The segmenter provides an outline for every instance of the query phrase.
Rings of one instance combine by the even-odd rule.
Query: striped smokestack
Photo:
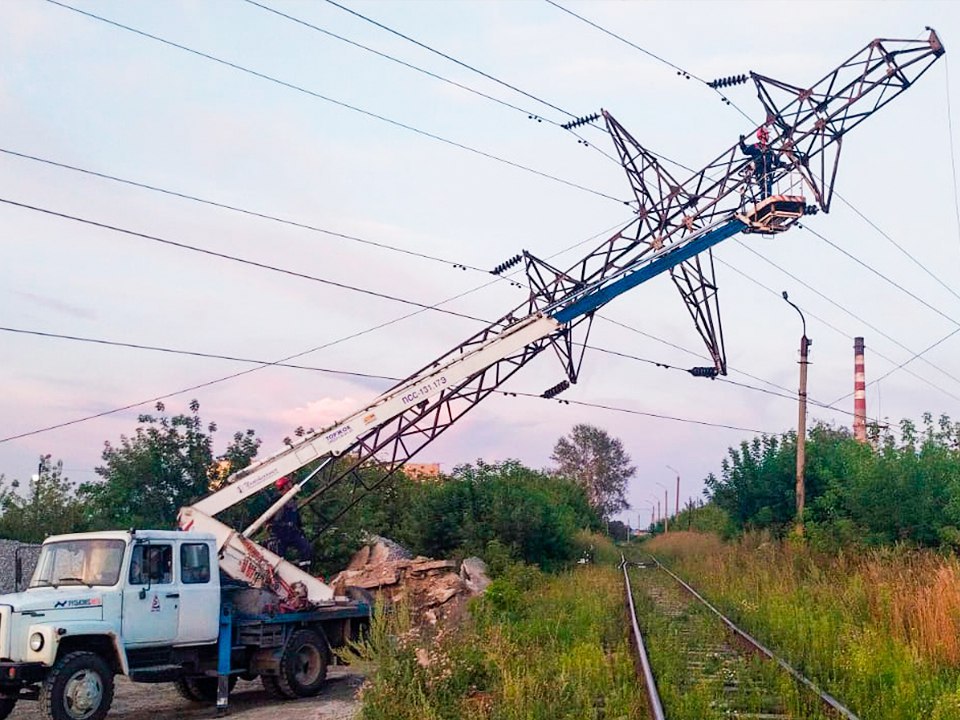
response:
[[[864,337],[856,337],[854,346],[855,354],[855,375],[854,404],[854,436],[857,441],[866,443],[866,408],[865,385],[864,356]]]

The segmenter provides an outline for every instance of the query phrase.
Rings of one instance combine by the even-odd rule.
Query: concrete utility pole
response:
[[[679,507],[680,485],[680,472],[671,466],[667,465],[665,466],[676,474],[676,485],[675,508],[675,517],[679,517]]]
[[[654,482],[664,489],[664,505],[663,503],[664,511],[663,515],[664,527],[664,532],[665,534],[669,532],[668,524],[669,520],[668,488],[660,482],[656,481]]]
[[[813,341],[807,337],[805,319],[799,307],[789,300],[787,291],[783,291],[782,296],[786,302],[796,309],[802,320],[803,332],[800,342],[800,380],[798,396],[799,404],[797,439],[796,488],[796,526],[799,534],[803,535],[803,515],[805,500],[805,437],[806,419],[808,351]]]

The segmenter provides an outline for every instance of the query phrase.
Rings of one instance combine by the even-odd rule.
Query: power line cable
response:
[[[312,371],[368,379],[399,381],[399,378],[367,373],[296,364],[279,361],[270,361],[259,359],[252,359],[238,356],[173,348],[137,343],[118,341],[59,333],[55,333],[14,327],[0,326],[0,331],[17,334],[54,339],[66,340],[99,345],[156,352],[175,355],[225,360],[242,363]]]
[[[450,265],[486,273],[483,268],[404,248],[350,234],[332,230],[307,223],[263,212],[256,211],[179,191],[84,168],[6,148],[0,147],[0,153],[107,180],[230,211],[326,235],[408,255],[414,257],[431,260]]]
[[[877,379],[867,384],[870,385],[878,383],[899,370],[903,369],[908,364],[919,358],[929,351],[937,347],[947,340],[960,333],[960,327],[958,327],[933,343],[923,350],[916,353],[911,357],[901,363]],[[841,397],[838,401],[845,399],[854,394],[851,392]],[[960,400],[957,396],[949,395],[955,399]]]
[[[0,197],[0,203],[31,210],[52,216],[151,241],[189,251],[265,270],[375,297],[425,309],[435,309],[445,314],[482,323],[488,323],[484,319],[455,311],[437,308],[434,306],[393,295],[355,286],[284,268],[164,238],[154,235],[143,233],[77,216],[23,203]]]
[[[775,434],[768,431],[757,429],[680,417],[642,411],[599,403],[571,399],[553,398],[554,401],[563,404],[595,408],[623,413],[673,421],[745,432],[758,433],[764,435]],[[520,392],[498,391],[502,394],[516,396],[551,400],[536,394]]]
[[[781,293],[766,285],[755,278],[716,256],[715,260],[768,292],[779,298]],[[910,370],[905,370],[908,374],[927,384],[939,392],[960,401],[960,397],[935,384],[930,380]],[[850,334],[838,328],[823,318],[806,309],[805,314],[816,320],[843,337],[850,338]],[[812,400],[808,395],[808,400],[822,407],[830,408],[843,413],[854,414],[836,407],[837,403],[849,397],[853,393],[848,394],[830,403],[823,403]],[[892,365],[896,366],[898,362],[883,353],[873,349],[874,354]],[[783,272],[794,277],[774,263],[768,261]],[[806,287],[810,287],[800,279],[793,278],[798,282]],[[905,363],[894,368],[893,372],[900,368],[904,368]],[[904,345],[903,347],[909,352],[914,352]],[[815,289],[809,288],[814,292],[820,294]],[[822,296],[829,301],[830,299]]]
[[[752,118],[735,103],[721,93],[718,88],[713,86],[704,79],[664,58],[585,17],[561,5],[553,0],[544,0],[549,4],[611,37],[627,45],[676,71],[678,75],[687,78],[692,78],[712,90],[727,104],[733,107],[751,123],[756,124]]]
[[[954,193],[954,206],[958,235],[960,235],[960,188],[958,188],[958,183],[956,161],[956,154],[954,140],[954,133],[952,117],[952,110],[950,96],[949,65],[949,57],[944,57],[946,92],[946,100],[951,166],[951,176],[953,183]]]
[[[838,198],[845,205],[872,228],[876,231],[920,269],[956,298],[960,301],[960,294],[925,265],[911,253],[851,203],[838,193],[834,193]]]
[[[575,114],[558,106],[551,102],[539,97],[457,58],[450,55],[365,15],[332,0],[325,0],[330,4],[366,22],[376,26],[390,33],[460,66],[484,77],[500,85],[572,118],[578,118]]]
[[[580,143],[598,152],[608,159],[620,166],[620,161],[595,145],[587,141],[571,127],[496,97],[381,51],[345,37],[339,34],[254,0],[243,0],[249,4],[280,17],[333,38],[422,74],[523,114],[530,119],[545,122],[568,132],[577,137]],[[591,122],[587,124],[604,131]],[[566,110],[561,112],[570,115]]]
[[[927,308],[955,325],[960,326],[960,322],[931,304],[864,261],[825,237],[805,224],[797,223],[797,226],[808,231],[839,252],[863,267],[889,284],[915,300]]]
[[[161,43],[247,74],[305,94],[324,101],[443,143],[562,184],[622,204],[629,205],[633,201],[625,200],[513,161],[433,133],[389,117],[331,97],[304,87],[269,75],[164,38],[80,9],[56,0],[45,0],[49,3],[112,26]]]
[[[740,245],[763,261],[775,268],[815,294],[878,334],[909,353],[913,354],[914,350],[894,338],[887,333],[804,281],[794,274],[747,245],[741,241],[737,240]],[[951,373],[923,357],[924,362],[950,379],[960,383],[960,379]],[[717,260],[747,278],[760,285],[774,294],[779,295],[776,291],[762,284],[735,268],[731,264]],[[916,378],[923,380],[939,391],[960,401],[960,397],[955,396],[928,380],[914,374]],[[849,335],[831,325],[821,318],[816,318],[822,323],[841,334],[845,336]],[[876,355],[895,365],[896,361],[874,350]]]

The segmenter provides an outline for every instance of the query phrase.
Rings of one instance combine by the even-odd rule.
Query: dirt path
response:
[[[330,667],[326,686],[318,697],[298,700],[278,701],[267,695],[258,681],[251,682],[239,681],[230,698],[230,718],[241,720],[353,720],[358,716],[359,708],[356,693],[363,681],[363,676],[347,667]],[[168,720],[216,718],[214,706],[192,703],[182,698],[171,684],[135,684],[120,676],[117,680],[114,702],[107,720]],[[43,718],[36,702],[20,701],[8,720],[39,720]]]

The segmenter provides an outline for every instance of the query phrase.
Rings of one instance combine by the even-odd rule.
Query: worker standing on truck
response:
[[[298,559],[303,563],[309,563],[313,556],[312,548],[304,534],[300,514],[295,502],[291,499],[281,509],[271,522],[270,529],[271,535],[277,548],[276,553],[283,558],[290,547],[297,551]],[[277,491],[282,495],[290,490],[291,484],[289,477],[282,477],[274,483]]]

